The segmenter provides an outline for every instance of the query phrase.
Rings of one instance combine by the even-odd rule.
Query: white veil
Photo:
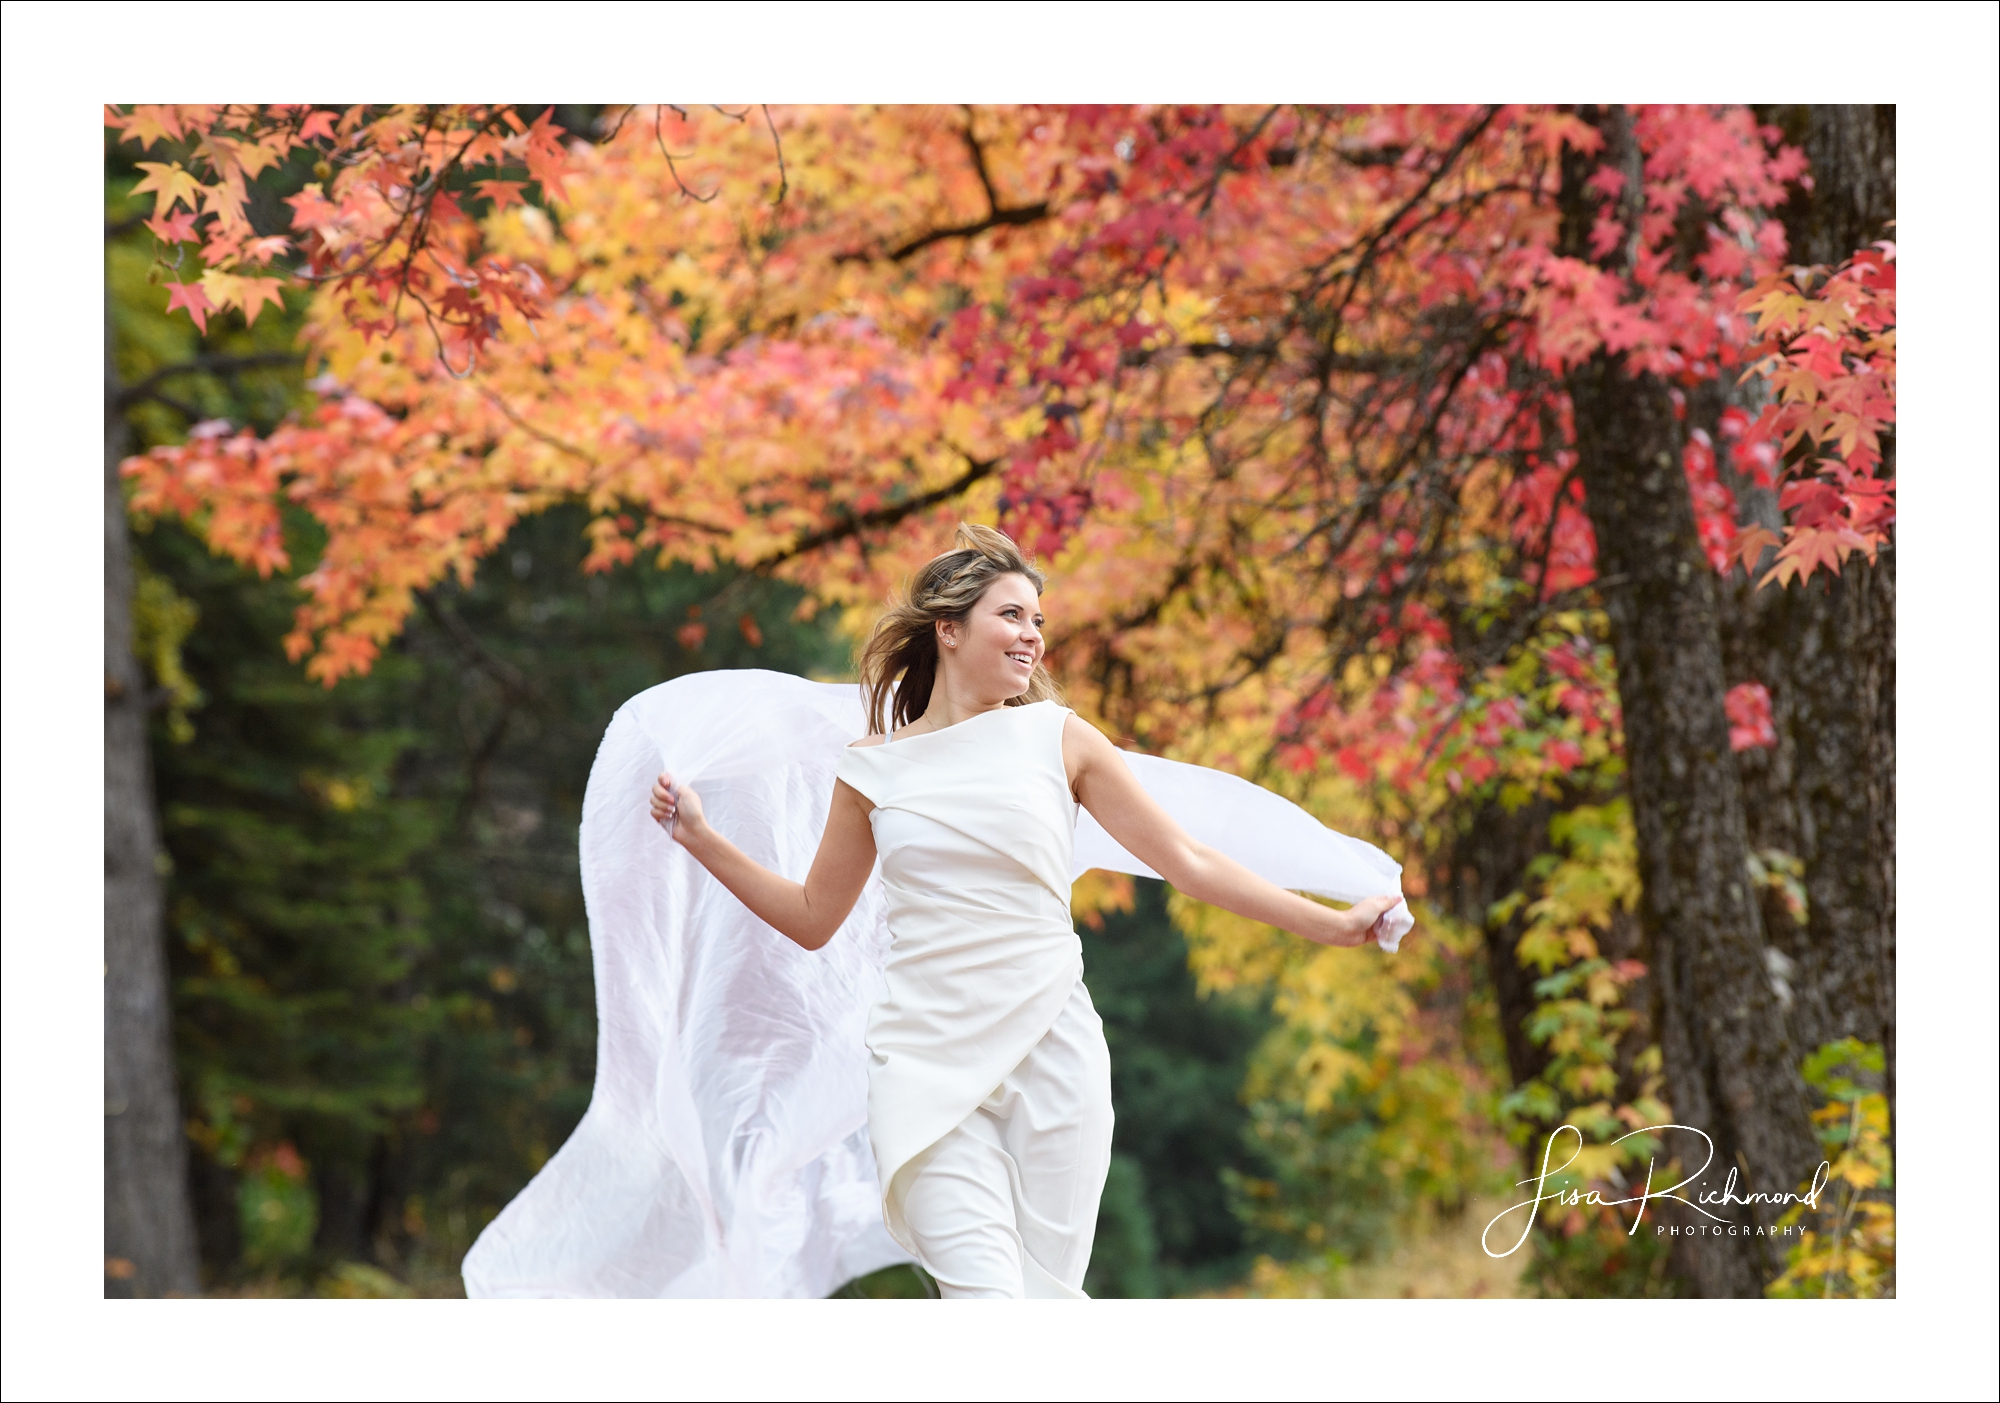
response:
[[[760,863],[802,881],[818,846],[841,748],[866,732],[858,687],[750,669],[686,675],[631,698],[612,719],[590,774],[581,823],[581,871],[591,931],[599,1022],[596,1082],[590,1107],[572,1137],[476,1240],[461,1269],[470,1297],[820,1297],[858,1275],[909,1259],[882,1227],[879,1189],[866,1130],[865,1014],[875,994],[888,942],[880,877],[872,879],[843,928],[823,950],[807,953],[757,919],[649,819],[646,793],[663,767],[696,783],[711,822]],[[1292,803],[1234,775],[1133,754],[1134,774],[1190,834],[1282,886],[1345,900],[1399,892],[1400,866],[1375,847],[1329,830]],[[1075,865],[1154,877],[1084,812],[1075,834]],[[1413,920],[1396,907],[1380,944],[1392,951]]]

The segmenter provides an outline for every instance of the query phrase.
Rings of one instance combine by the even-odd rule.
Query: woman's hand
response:
[[[1347,947],[1359,946],[1379,935],[1388,913],[1403,902],[1401,897],[1377,896],[1365,898],[1343,911],[1321,908],[1327,918],[1317,930],[1304,930],[1297,932],[1305,938],[1324,945]]]
[[[699,795],[684,782],[677,782],[669,771],[661,771],[652,788],[648,805],[653,819],[667,828],[669,835],[685,847],[697,842],[707,829]]]
[[[707,824],[697,791],[663,770],[650,789],[649,812],[682,848],[763,921],[806,950],[820,949],[850,914],[874,868],[876,857],[868,801],[844,782],[836,779],[828,820],[805,883],[786,879],[747,856]]]

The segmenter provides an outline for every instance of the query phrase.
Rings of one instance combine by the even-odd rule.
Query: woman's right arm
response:
[[[805,883],[787,880],[753,860],[706,823],[698,794],[663,771],[652,789],[650,808],[655,821],[669,823],[672,836],[755,915],[808,951],[823,948],[851,912],[872,871],[876,856],[868,800],[845,782],[836,780],[828,821]]]

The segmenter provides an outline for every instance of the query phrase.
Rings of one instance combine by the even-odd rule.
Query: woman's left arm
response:
[[[1322,906],[1259,877],[1235,860],[1191,838],[1143,787],[1114,745],[1096,727],[1073,714],[1067,719],[1063,739],[1065,763],[1075,796],[1115,841],[1186,895],[1253,920],[1283,928],[1317,944],[1358,946],[1374,935],[1383,916],[1401,902],[1399,897],[1368,897],[1343,911]]]

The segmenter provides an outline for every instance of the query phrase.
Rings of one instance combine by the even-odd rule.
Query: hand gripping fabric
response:
[[[663,767],[697,787],[711,823],[757,861],[802,881],[817,848],[842,750],[866,731],[858,688],[749,669],[689,675],[648,690],[624,704],[608,728],[587,783],[580,840],[582,877],[591,930],[599,1024],[596,1084],[589,1109],[568,1142],[478,1238],[461,1267],[470,1297],[819,1297],[855,1276],[910,1259],[886,1232],[867,1124],[866,1017],[879,994],[889,935],[879,869],[841,929],[823,950],[807,953],[756,918],[650,820],[646,793]],[[1128,756],[1136,776],[1188,832],[1281,886],[1344,900],[1399,892],[1399,865],[1371,845],[1331,832],[1298,807],[1233,775],[1152,757]],[[1074,876],[1093,867],[1153,877],[1084,812],[1075,831]],[[1413,922],[1403,905],[1391,912],[1381,945],[1391,951]]]

